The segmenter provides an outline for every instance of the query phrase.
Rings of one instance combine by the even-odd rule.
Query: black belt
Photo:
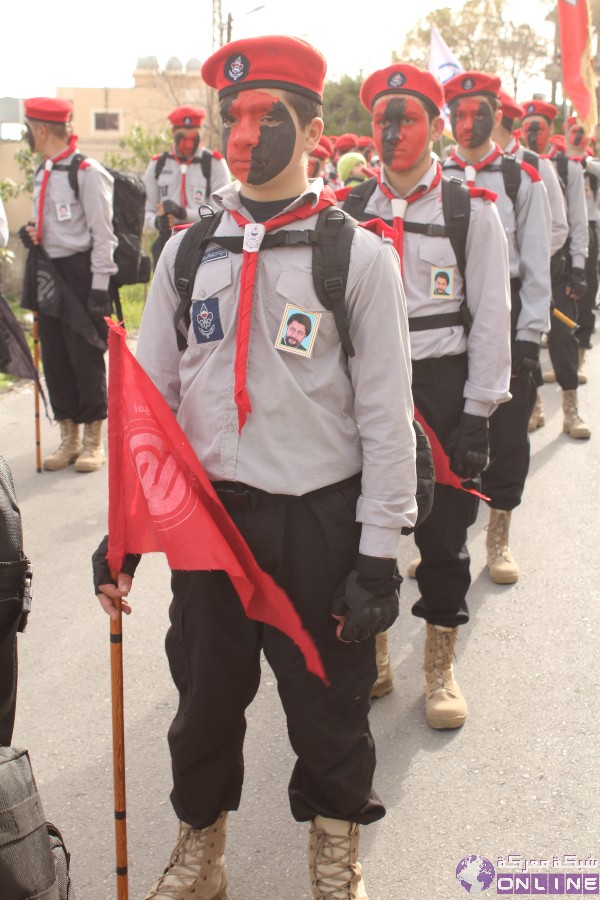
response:
[[[360,471],[355,475],[341,481],[315,490],[302,495],[273,494],[253,487],[240,482],[231,482],[225,481],[213,482],[213,486],[225,509],[232,512],[255,510],[265,505],[309,499],[336,490],[360,483],[362,475]]]

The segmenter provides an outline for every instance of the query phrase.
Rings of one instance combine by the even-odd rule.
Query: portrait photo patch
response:
[[[431,298],[438,299],[444,298],[449,299],[453,298],[454,294],[454,267],[450,266],[445,268],[435,267],[431,267],[431,283],[430,294]]]
[[[279,350],[296,354],[307,357],[311,356],[321,316],[321,313],[311,313],[287,303],[274,346]]]
[[[191,316],[194,332],[197,344],[204,344],[221,340],[224,336],[220,317],[219,306],[219,300],[216,296],[205,300],[196,300],[192,302]]]

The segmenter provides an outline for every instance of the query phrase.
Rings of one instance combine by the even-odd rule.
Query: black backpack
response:
[[[200,157],[194,157],[188,164],[200,164],[201,170],[206,182],[206,189],[205,196],[209,199],[211,192],[211,184],[212,154],[209,150],[204,149]],[[167,160],[171,155],[168,150],[158,157],[155,168],[155,178],[158,179],[164,167]]]
[[[323,306],[332,311],[343,349],[348,357],[356,355],[350,336],[345,304],[345,298],[350,258],[350,249],[358,221],[336,205],[320,211],[315,230],[293,231],[282,230],[265,234],[260,249],[267,249],[279,246],[312,245],[312,273],[315,290]],[[174,281],[181,300],[173,318],[179,350],[185,350],[187,343],[178,326],[183,321],[189,329],[192,292],[196,273],[208,245],[212,241],[235,253],[243,252],[243,236],[214,236],[224,211],[214,212],[210,207],[202,206],[199,221],[188,227],[179,247],[174,264]],[[432,508],[435,477],[432,453],[426,433],[417,421],[412,420],[416,436],[417,499],[418,513],[416,527],[424,521]],[[404,535],[411,533],[413,528],[403,528]]]
[[[140,176],[105,167],[114,180],[113,211],[113,228],[119,243],[114,254],[114,261],[118,267],[118,272],[113,278],[116,286],[144,283],[148,283],[151,275],[150,259],[142,250],[142,234],[144,226],[146,191],[143,181]],[[78,152],[73,157],[68,166],[55,165],[55,169],[67,169],[69,183],[76,197],[79,197],[78,170],[86,156]]]

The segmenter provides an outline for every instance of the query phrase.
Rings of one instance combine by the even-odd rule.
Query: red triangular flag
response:
[[[454,472],[450,469],[450,461],[443,448],[440,441],[435,433],[425,420],[417,408],[415,406],[414,413],[414,417],[423,428],[429,440],[432,452],[435,475],[435,482],[453,487],[470,493],[485,501],[489,501],[491,499],[473,488],[466,488],[463,483]]]
[[[279,629],[296,643],[304,656],[308,670],[328,683],[317,648],[287,595],[257,564],[248,546],[219,500],[206,474],[180,426],[164,399],[126,345],[126,331],[110,319],[106,319],[109,326],[108,346],[109,350],[108,427],[109,457],[109,538],[107,560],[113,570],[120,571],[125,553],[164,552],[172,570],[224,570],[231,579],[248,617]]]

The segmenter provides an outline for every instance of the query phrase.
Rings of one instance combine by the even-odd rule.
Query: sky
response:
[[[0,76],[0,97],[55,96],[57,87],[133,87],[133,72],[139,57],[155,56],[163,68],[170,57],[177,57],[184,65],[191,57],[203,60],[211,53],[213,0],[203,0],[177,5],[153,0],[137,3],[130,0],[103,0],[99,3],[60,9],[37,0],[22,3],[11,2],[4,11]],[[363,0],[361,13],[357,0],[245,0],[220,0],[224,24],[231,13],[233,39],[264,34],[286,33],[306,38],[324,54],[328,62],[328,77],[334,79],[345,74],[355,76],[362,70],[365,74],[389,64],[392,51],[401,49],[407,32],[431,11],[442,6],[461,7],[465,0],[380,0],[376,4]],[[516,11],[512,18],[542,27],[547,7],[539,0],[509,0]]]

